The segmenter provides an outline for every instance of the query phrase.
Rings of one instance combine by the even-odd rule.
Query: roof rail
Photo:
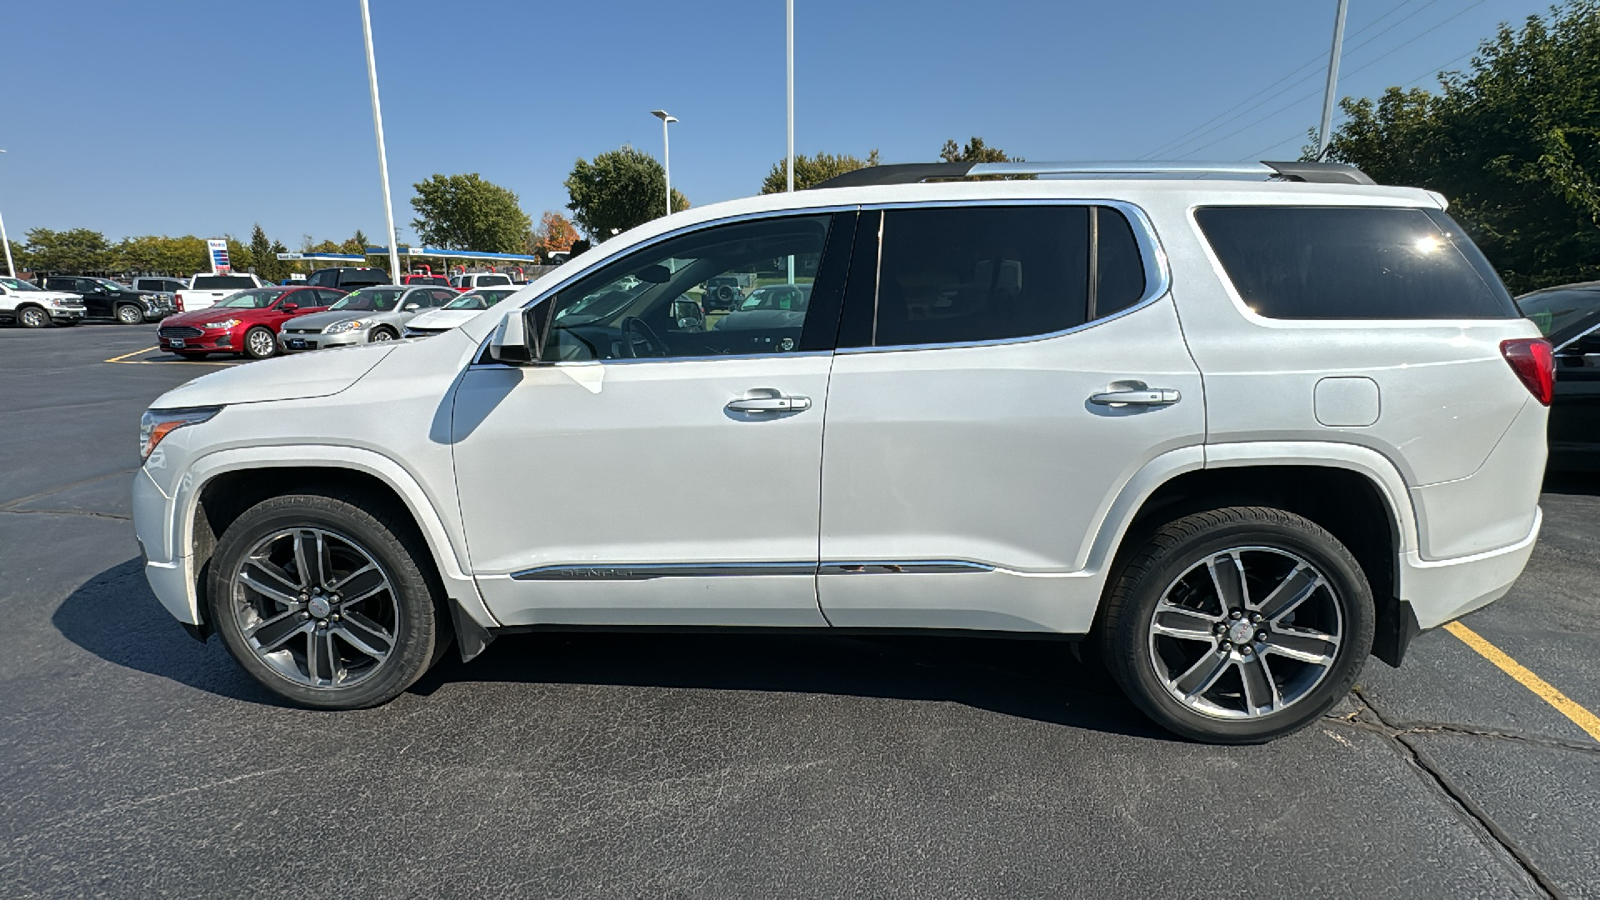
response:
[[[817,188],[853,187],[917,183],[933,179],[958,179],[988,176],[1051,175],[1217,175],[1241,177],[1265,177],[1288,181],[1317,183],[1371,185],[1377,183],[1357,168],[1345,164],[1295,161],[1275,162],[1196,162],[1097,161],[1091,162],[1037,163],[1024,162],[978,163],[971,162],[890,164],[867,167],[847,172],[813,186]]]

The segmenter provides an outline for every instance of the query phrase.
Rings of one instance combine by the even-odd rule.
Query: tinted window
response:
[[[1419,209],[1312,207],[1220,207],[1197,210],[1196,219],[1244,303],[1261,316],[1292,319],[1428,319],[1517,317],[1517,309],[1479,251],[1444,213]]]
[[[988,208],[968,207],[887,210],[883,220],[873,344],[883,346],[969,342],[1043,335],[1084,323],[1088,300],[1089,208],[1081,206],[1021,206]]]
[[[194,278],[193,290],[226,290],[256,287],[254,280],[249,276],[235,275],[201,275]]]
[[[794,296],[809,296],[819,270],[832,219],[825,216],[768,219],[707,229],[665,241],[629,255],[566,287],[556,296],[544,344],[543,358],[549,361],[737,355],[801,351],[810,306],[804,303],[711,314],[704,303],[708,287],[720,276],[743,277],[764,287],[781,286]]]
[[[1093,243],[1096,249],[1095,281],[1090,314],[1091,319],[1109,315],[1133,305],[1142,298],[1147,286],[1142,259],[1131,224],[1120,211],[1105,206],[1092,209]]]
[[[479,287],[508,285],[512,283],[509,276],[497,274],[489,274],[477,276],[475,286]]]

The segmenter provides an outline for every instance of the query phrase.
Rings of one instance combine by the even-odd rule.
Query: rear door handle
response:
[[[730,411],[749,413],[773,413],[802,411],[811,408],[811,398],[804,396],[791,396],[772,389],[755,389],[747,392],[747,396],[730,401],[725,408]]]
[[[1128,406],[1160,406],[1173,404],[1181,400],[1181,394],[1177,389],[1147,388],[1146,389],[1109,391],[1094,394],[1089,398],[1091,403],[1113,407]]]

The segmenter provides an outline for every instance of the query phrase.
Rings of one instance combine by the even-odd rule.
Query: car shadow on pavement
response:
[[[454,649],[410,690],[425,697],[450,684],[493,683],[600,685],[818,694],[957,703],[996,713],[1076,728],[1173,741],[1139,714],[1098,668],[1077,661],[1069,642],[997,638],[725,633],[560,632],[501,635],[477,660],[463,664]],[[51,617],[62,636],[103,660],[235,700],[274,705],[285,705],[237,667],[216,637],[200,645],[162,608],[145,581],[139,559],[132,559],[99,573],[67,597]]]
[[[1546,473],[1542,491],[1546,493],[1552,493],[1572,495],[1600,496],[1600,472],[1579,472],[1560,471]]]

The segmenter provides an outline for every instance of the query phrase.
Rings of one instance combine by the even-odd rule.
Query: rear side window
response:
[[[841,328],[841,344],[885,347],[954,344],[1035,337],[1063,331],[1129,307],[1141,300],[1146,288],[1143,263],[1131,226],[1120,211],[1107,207],[1078,205],[891,209],[883,212],[875,298],[860,296],[865,282],[852,276],[850,305],[858,311]],[[874,310],[870,324],[858,312],[867,306]],[[871,249],[858,246],[858,257]]]
[[[234,275],[214,275],[210,276],[198,276],[194,279],[193,290],[214,290],[252,288],[257,287],[255,282],[250,276]]]
[[[509,276],[496,274],[478,276],[475,286],[479,287],[509,285],[512,283]]]
[[[1283,319],[1461,319],[1518,317],[1516,307],[1480,251],[1443,211],[1393,208],[1317,207],[1215,207],[1196,210],[1197,222],[1244,303],[1261,316]]]

